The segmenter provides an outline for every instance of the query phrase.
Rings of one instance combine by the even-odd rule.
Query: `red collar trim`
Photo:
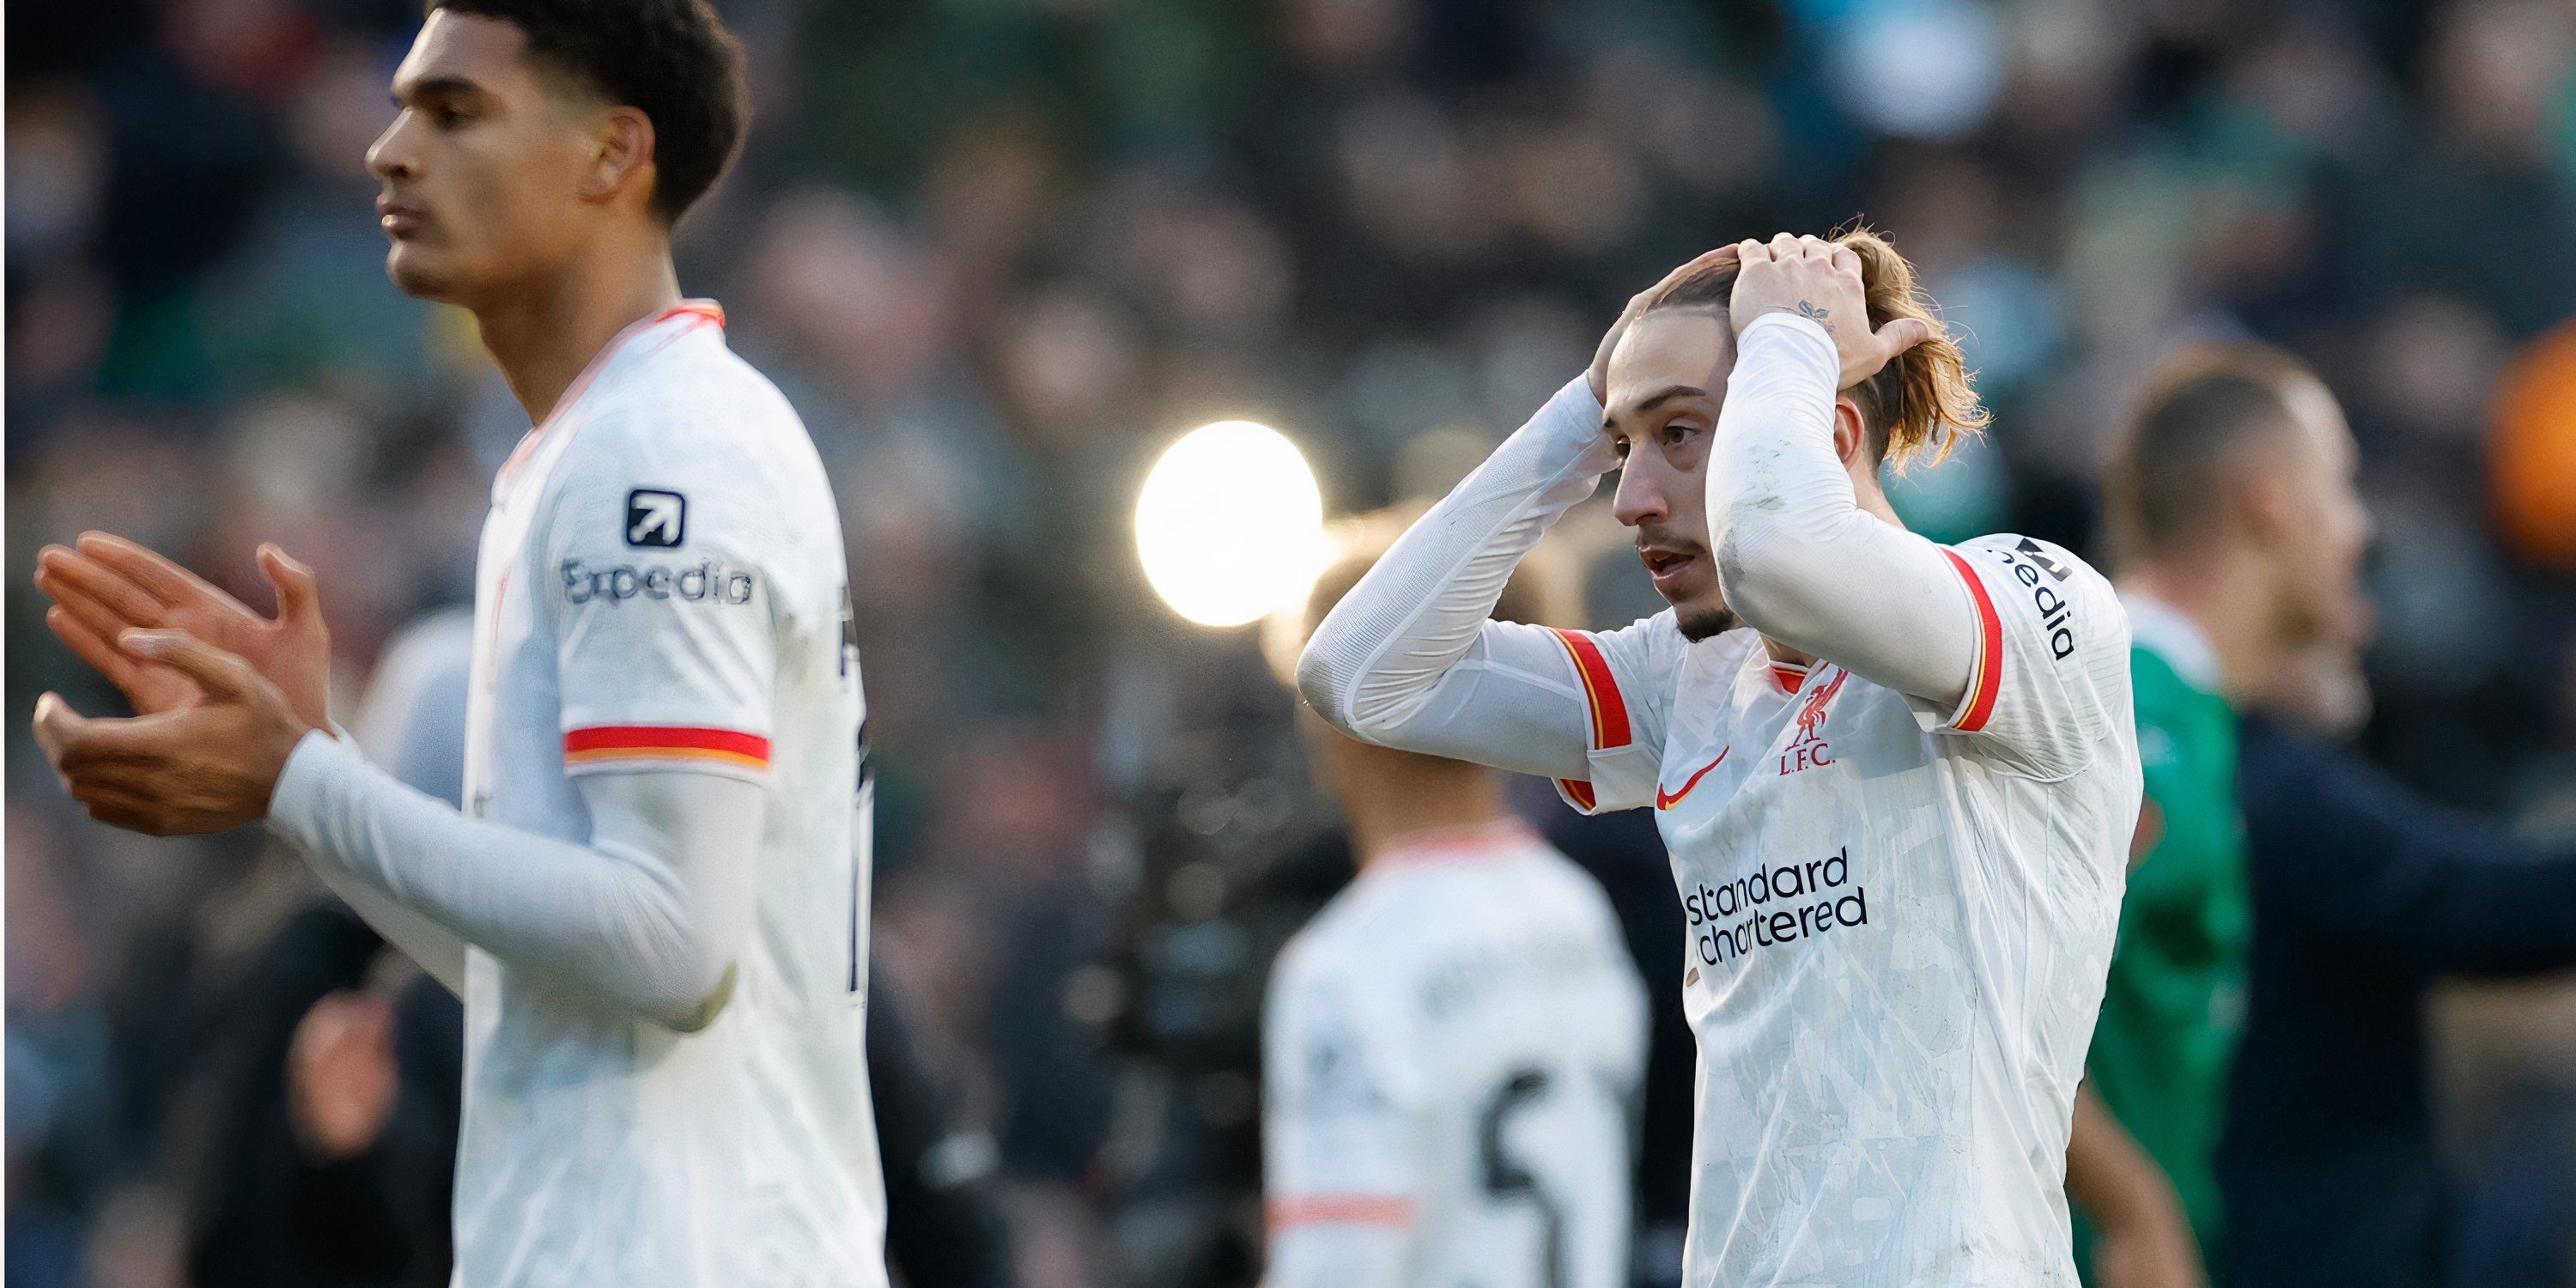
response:
[[[1372,864],[1403,865],[1488,860],[1511,848],[1535,842],[1535,834],[1517,818],[1469,827],[1434,829],[1404,834],[1372,856]]]
[[[720,329],[726,324],[723,308],[715,299],[689,298],[646,319],[631,323],[611,338],[589,362],[544,419],[526,434],[499,470],[500,478],[506,480],[529,459],[547,428],[557,423],[587,390],[597,375],[629,341],[664,322],[688,316],[691,326],[713,323]]]

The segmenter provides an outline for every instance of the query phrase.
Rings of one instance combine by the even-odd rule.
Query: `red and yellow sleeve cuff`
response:
[[[759,771],[768,768],[771,744],[767,737],[726,729],[666,726],[601,726],[568,731],[563,738],[566,767],[575,769],[617,762],[660,762],[672,764],[709,764]]]
[[[1983,579],[1960,554],[1945,548],[1943,552],[1970,591],[1977,618],[1977,653],[1960,711],[1950,726],[1961,732],[1981,732],[1991,717],[1999,691],[2004,652],[2001,621]]]
[[[1632,739],[1629,716],[1617,682],[1597,641],[1589,633],[1551,628],[1574,663],[1585,690],[1590,713],[1592,750],[1608,750],[1628,746]]]

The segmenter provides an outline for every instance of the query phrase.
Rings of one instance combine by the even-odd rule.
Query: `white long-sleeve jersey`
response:
[[[467,1043],[455,1203],[456,1281],[461,1285],[819,1285],[883,1288],[883,1192],[863,1050],[869,818],[859,742],[863,711],[838,513],[813,445],[783,397],[723,344],[721,310],[696,300],[634,325],[613,339],[500,473],[480,547],[461,813],[390,778],[325,733],[307,735],[276,785],[269,819],[360,912],[465,998]]]
[[[1516,823],[1481,829],[1416,835],[1385,851],[1297,935],[1276,964],[1264,1016],[1264,1184],[1270,1236],[1265,1288],[1385,1288],[1472,1284],[1484,1288],[1616,1288],[1627,1281],[1634,1117],[1647,1040],[1646,1002],[1607,899],[1592,878]]]
[[[2062,1185],[2070,1112],[2107,970],[2139,788],[2122,608],[2102,577],[2060,547],[2008,534],[1942,547],[1860,511],[1829,439],[1838,365],[1830,337],[1813,321],[1770,314],[1745,329],[1709,454],[1711,542],[1731,606],[1755,628],[1687,642],[1669,612],[1608,633],[1562,632],[1483,620],[1512,565],[1615,462],[1586,382],[1578,378],[1408,533],[1320,626],[1300,666],[1301,688],[1327,720],[1369,741],[1545,774],[1583,811],[1652,807],[1672,857],[1690,938],[1683,995],[1701,1052],[1686,1283],[1947,1288],[2075,1283]],[[1776,662],[1763,636],[1819,659],[1808,668]]]

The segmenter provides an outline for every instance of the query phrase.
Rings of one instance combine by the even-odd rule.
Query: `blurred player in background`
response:
[[[1672,854],[1693,947],[1684,989],[1702,1057],[1686,1281],[1693,1284],[2072,1284],[2063,1170],[2069,1118],[2108,963],[2138,790],[2124,615],[2107,582],[2061,548],[2007,534],[1944,548],[1904,530],[1879,483],[1882,463],[1906,464],[1985,417],[1900,257],[1875,235],[1781,237],[1704,255],[1631,303],[1593,364],[1397,543],[1325,621],[1300,663],[1301,687],[1326,720],[1371,742],[1545,774],[1584,811],[1653,807]],[[1512,569],[1556,518],[1624,464],[1614,505],[1671,610],[1615,632],[1570,635],[1486,620]]]
[[[2539,844],[2428,803],[2329,741],[2357,731],[2370,706],[2357,654],[2369,618],[2358,575],[2371,527],[2355,485],[2357,453],[2339,407],[2320,379],[2285,353],[2236,343],[2185,349],[2163,361],[2114,446],[2103,489],[2136,635],[2134,668],[2148,809],[2092,1065],[2092,1085],[2115,1120],[2079,1121],[2078,1145],[2098,1126],[2116,1158],[2131,1135],[2180,1198],[2222,1284],[2282,1288],[2470,1283],[2455,1264],[2461,1195],[2446,1167],[2435,1124],[2424,994],[2439,972],[2516,975],[2576,964],[2576,849]],[[2106,1288],[2179,1281],[2124,1255],[2090,1209],[2100,1237],[2095,1271]]]
[[[37,704],[36,735],[74,795],[100,820],[158,835],[210,831],[266,817],[383,934],[466,999],[467,1049],[454,1223],[458,1278],[466,1284],[883,1284],[883,1190],[862,1054],[868,866],[861,699],[838,513],[811,439],[775,387],[726,349],[720,308],[679,296],[670,228],[730,163],[748,118],[740,47],[703,0],[436,0],[392,87],[400,112],[369,152],[392,280],[408,294],[466,307],[535,428],[499,473],[478,563],[463,812],[400,784],[333,735],[324,706],[327,635],[311,574],[271,546],[260,553],[280,614],[263,620],[157,554],[99,535],[40,559],[52,626],[134,700],[136,719],[84,720],[51,694]]]
[[[2369,526],[2354,485],[2357,456],[2342,414],[2322,382],[2286,355],[2249,345],[2186,349],[2163,362],[2120,434],[2103,487],[2124,600],[2133,624],[2132,668],[2145,796],[2118,941],[2069,1154],[2068,1193],[2086,1216],[2087,1276],[2101,1288],[2192,1288],[2224,1236],[2212,1159],[2224,1115],[2228,1073],[2244,1011],[2250,922],[2237,768],[2237,705],[2289,656],[2324,636],[2354,599]]]
[[[1615,1288],[1628,1280],[1635,1114],[1648,1030],[1644,996],[1608,901],[1593,879],[1538,838],[1508,808],[1501,775],[1486,767],[1355,742],[1301,714],[1313,764],[1345,817],[1359,875],[1288,944],[1275,965],[1263,1021],[1263,1140],[1269,1288],[1370,1288],[1470,1283],[1489,1288]],[[1403,530],[1400,517],[1384,514],[1357,521],[1341,558],[1320,577],[1306,604],[1272,624],[1285,680],[1312,624],[1328,612]],[[1541,574],[1529,567],[1504,588],[1494,616],[1523,624],[1548,620]]]

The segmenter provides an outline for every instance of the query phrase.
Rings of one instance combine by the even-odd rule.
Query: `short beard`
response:
[[[1734,629],[1742,623],[1730,609],[1721,607],[1683,610],[1678,612],[1676,624],[1680,632],[1689,642],[1697,643]]]

